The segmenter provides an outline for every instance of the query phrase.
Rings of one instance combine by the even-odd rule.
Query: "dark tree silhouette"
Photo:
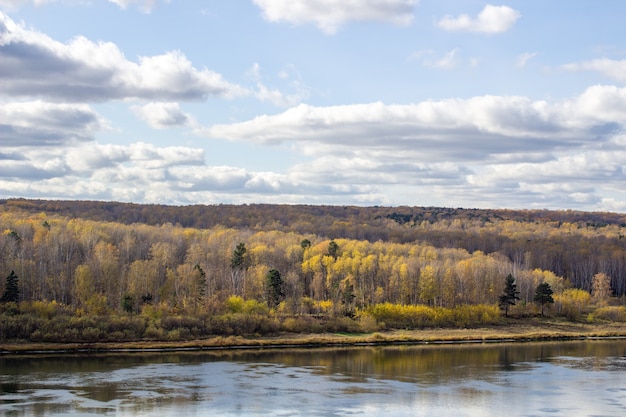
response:
[[[0,299],[0,302],[18,302],[20,293],[18,284],[19,278],[12,270],[8,277],[7,275],[5,289],[4,293]]]
[[[515,283],[515,278],[510,273],[505,280],[505,287],[504,292],[499,298],[499,305],[501,309],[504,309],[505,313],[505,317],[508,317],[508,312],[509,306],[515,305],[516,301],[520,299],[519,295],[519,291],[517,291],[517,287]]]
[[[333,240],[332,239],[329,243],[328,248],[328,255],[334,258],[335,259],[337,259],[338,255],[339,247],[337,243]]]
[[[541,315],[544,316],[544,308],[546,304],[551,304],[555,302],[552,296],[553,292],[549,284],[544,282],[538,285],[536,289],[534,297],[534,301],[541,305]]]
[[[282,278],[279,271],[275,269],[271,269],[266,275],[267,285],[268,304],[270,307],[274,307],[278,305],[284,297],[283,282]]]

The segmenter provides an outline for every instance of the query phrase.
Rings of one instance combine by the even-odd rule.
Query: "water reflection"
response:
[[[299,415],[338,416],[344,415],[445,416],[533,415],[576,416],[591,415],[626,416],[626,341],[595,341],[587,342],[474,345],[375,347],[335,349],[311,349],[128,354],[85,356],[0,356],[0,416],[61,415],[101,415],[120,416],[153,415]]]

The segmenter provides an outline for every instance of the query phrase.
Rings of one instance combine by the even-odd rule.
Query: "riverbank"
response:
[[[400,330],[353,334],[345,333],[300,334],[290,333],[272,336],[221,336],[185,341],[146,341],[78,343],[0,343],[0,354],[30,353],[122,352],[198,350],[261,348],[318,347],[409,344],[444,344],[518,342],[557,340],[577,340],[611,338],[626,338],[626,323],[605,323],[599,324],[577,323],[554,320],[532,320],[511,320],[505,325],[474,328],[445,328],[414,330]]]

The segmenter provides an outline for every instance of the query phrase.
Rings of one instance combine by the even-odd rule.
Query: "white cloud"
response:
[[[569,71],[588,71],[597,72],[605,76],[620,82],[626,83],[626,60],[614,60],[603,58],[577,63],[572,63],[561,66],[563,69]]]
[[[190,100],[203,100],[212,96],[231,97],[247,93],[243,88],[225,81],[221,75],[207,69],[197,69],[180,51],[172,51],[161,55],[140,57],[138,62],[129,61],[114,43],[106,42],[95,43],[83,37],[77,37],[66,43],[58,42],[43,34],[17,24],[0,11],[0,59],[4,68],[0,75],[0,91],[5,95],[25,97],[41,97],[55,100],[78,101],[96,101],[132,98],[167,101]]]
[[[419,0],[298,0],[252,0],[262,10],[264,18],[271,22],[279,22],[284,21],[296,25],[312,22],[316,24],[320,30],[327,34],[334,34],[343,25],[350,21],[375,21],[388,22],[396,25],[405,26],[410,24],[413,18],[413,10]]]
[[[498,207],[505,198],[509,207],[572,207],[603,209],[616,206],[617,199],[625,194],[620,186],[626,179],[626,152],[621,151],[626,141],[623,132],[626,126],[626,89],[612,86],[592,86],[575,98],[555,102],[535,101],[525,97],[480,96],[467,99],[453,99],[404,105],[387,105],[380,103],[325,107],[300,105],[273,116],[261,116],[246,122],[214,126],[204,132],[211,137],[274,145],[291,146],[293,150],[308,157],[308,161],[294,164],[283,179],[281,191],[288,190],[286,184],[306,185],[307,189],[332,183],[338,187],[318,191],[328,196],[343,192],[356,194],[354,201],[378,202],[373,204],[404,204],[407,194],[444,205]]]
[[[551,103],[522,97],[483,96],[397,105],[378,103],[325,107],[300,105],[273,116],[263,116],[241,123],[214,126],[205,132],[213,137],[272,145],[282,143],[281,153],[288,149],[294,156],[293,164],[284,169],[256,171],[236,166],[208,166],[203,149],[184,147],[160,147],[142,142],[126,145],[98,144],[93,137],[107,126],[105,121],[87,105],[34,102],[3,103],[0,107],[0,124],[5,131],[21,129],[21,136],[4,135],[0,156],[0,194],[40,198],[81,198],[179,204],[203,202],[260,202],[392,204],[406,204],[406,194],[431,204],[462,206],[500,206],[505,198],[509,207],[579,207],[601,209],[618,207],[626,174],[626,160],[624,126],[626,118],[626,88],[594,85],[575,98]],[[156,126],[165,126],[169,117],[183,112],[177,104],[156,102],[135,108]],[[47,135],[54,139],[45,141],[38,137]]]
[[[137,6],[142,12],[148,13],[152,11],[158,1],[156,0],[107,0],[119,6],[120,8],[125,9],[132,5]],[[170,0],[163,0],[169,4]]]
[[[56,2],[59,0],[0,0],[0,7],[10,9],[16,9],[23,5],[30,4],[34,5],[39,6],[50,3]]]
[[[590,88],[577,98],[552,104],[521,97],[480,96],[467,99],[453,99],[404,105],[387,105],[380,103],[325,107],[315,107],[303,104],[272,116],[264,115],[244,122],[227,125],[216,125],[204,132],[211,137],[266,143],[292,142],[313,153],[323,145],[337,147],[377,149],[412,150],[443,160],[457,160],[480,159],[495,155],[519,152],[524,153],[576,147],[609,136],[622,128],[626,115],[626,90],[608,86],[596,86]]]
[[[196,125],[194,118],[190,115],[182,111],[178,103],[151,102],[142,106],[132,106],[131,108],[136,115],[150,125],[153,129],[166,129],[175,127],[194,126]]]
[[[309,97],[309,89],[301,83],[299,79],[290,81],[290,87],[295,91],[290,94],[285,93],[277,89],[272,89],[266,86],[262,81],[263,77],[261,73],[261,68],[259,64],[255,62],[252,66],[246,73],[246,77],[256,82],[256,89],[253,94],[260,102],[268,102],[278,107],[291,107],[301,103],[305,99]],[[300,79],[299,75],[293,66],[289,66],[279,72],[278,78],[284,81],[289,80],[290,76],[294,74]]]
[[[246,73],[246,76],[254,81],[257,81],[261,79],[261,71],[260,66],[256,61]]]
[[[89,106],[85,104],[69,104],[49,103],[41,101],[0,103],[0,144],[4,147],[43,145],[56,145],[78,141],[91,141],[97,132],[108,128],[108,123]]]
[[[278,107],[291,107],[300,103],[309,96],[308,90],[296,84],[297,91],[292,94],[286,94],[278,90],[271,90],[263,84],[259,82],[257,84],[257,88],[255,95],[261,102],[269,102]]]
[[[516,62],[516,66],[521,68],[526,66],[529,60],[530,60],[538,55],[538,53],[536,52],[527,52],[519,55],[518,56]]]
[[[456,48],[447,52],[442,58],[431,61],[426,61],[425,65],[433,68],[444,69],[451,69],[457,66],[457,55],[460,49]]]
[[[507,6],[500,6],[486,5],[480,13],[474,18],[464,14],[456,17],[450,16],[446,16],[437,22],[437,26],[445,30],[452,31],[466,31],[492,34],[505,32],[511,29],[516,22],[521,16],[520,12]]]
[[[0,7],[4,7],[10,9],[16,9],[23,5],[30,4],[37,6],[53,3],[70,3],[82,4],[86,2],[86,0],[0,0]],[[108,0],[108,1],[117,5],[121,8],[125,9],[132,5],[136,5],[142,12],[148,13],[152,11],[158,0]],[[170,0],[162,0],[169,4]]]

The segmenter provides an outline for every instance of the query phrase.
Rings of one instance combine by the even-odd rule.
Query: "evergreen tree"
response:
[[[0,302],[19,302],[19,289],[18,285],[19,277],[12,270],[8,277],[7,275],[5,289],[3,296],[0,298]]]
[[[281,275],[279,271],[275,269],[272,269],[266,274],[267,286],[268,306],[273,307],[278,305],[281,301],[284,296],[283,281]]]
[[[515,278],[510,274],[505,278],[505,287],[504,292],[499,298],[499,305],[501,309],[504,309],[505,313],[505,317],[508,317],[508,312],[509,306],[514,305],[516,301],[520,299],[519,295],[519,291],[517,291],[517,286],[515,282]]]
[[[240,242],[236,247],[231,258],[231,281],[232,289],[235,295],[239,295],[243,294],[244,283],[245,279],[245,274],[247,267],[247,259],[246,255],[247,249],[244,242]]]
[[[328,255],[334,258],[335,259],[337,259],[338,255],[339,247],[337,243],[333,240],[332,239],[329,243],[328,248]]]
[[[196,293],[196,303],[200,306],[204,301],[207,291],[207,280],[205,271],[201,268],[199,264],[196,264],[194,267],[195,276],[194,289]]]
[[[233,269],[242,268],[245,263],[245,255],[247,251],[245,243],[241,242],[236,247],[231,258],[231,268]]]
[[[534,297],[534,301],[541,305],[541,315],[544,316],[544,307],[546,304],[550,304],[554,303],[553,295],[553,291],[548,283],[543,282],[537,286]]]
[[[122,299],[122,310],[128,313],[133,313],[135,309],[134,297],[130,294],[126,294]]]

